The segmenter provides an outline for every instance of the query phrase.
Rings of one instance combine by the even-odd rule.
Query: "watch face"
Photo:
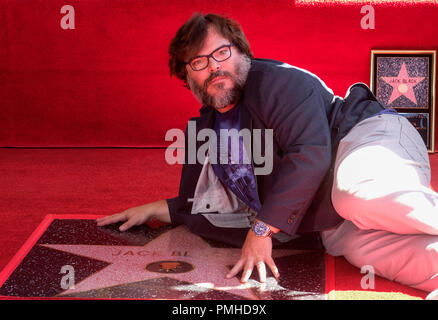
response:
[[[264,235],[268,230],[268,229],[267,225],[262,222],[258,221],[254,224],[253,229],[254,233],[259,236]]]

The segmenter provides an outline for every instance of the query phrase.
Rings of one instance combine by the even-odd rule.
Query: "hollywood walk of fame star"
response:
[[[234,265],[240,257],[241,249],[229,248],[214,248],[200,237],[192,233],[184,226],[179,226],[162,234],[144,246],[76,245],[41,244],[41,246],[107,262],[111,264],[78,283],[72,288],[66,290],[59,295],[72,295],[86,291],[112,287],[129,283],[138,283],[145,280],[155,279],[165,277],[185,282],[191,282],[198,291],[213,290],[225,291],[242,297],[246,299],[253,299],[258,297],[250,289],[254,287],[254,283],[241,284],[238,278],[226,279],[225,275],[229,271],[228,266]],[[296,254],[310,252],[307,250],[273,249],[273,259]],[[186,264],[197,267],[185,269],[183,273],[176,270]],[[157,263],[158,268],[153,272],[150,266]]]
[[[408,74],[405,61],[403,62],[401,68],[397,77],[381,77],[384,81],[393,87],[393,90],[391,96],[386,104],[389,105],[396,99],[402,95],[409,99],[417,106],[417,100],[413,88],[418,84],[426,78],[424,77],[410,77]]]

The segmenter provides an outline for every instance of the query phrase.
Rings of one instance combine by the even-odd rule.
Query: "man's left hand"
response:
[[[279,274],[278,270],[272,258],[272,241],[271,237],[257,237],[251,229],[249,231],[242,249],[242,253],[240,258],[234,266],[226,276],[228,279],[233,277],[243,269],[241,280],[242,283],[246,283],[251,275],[255,265],[258,270],[260,282],[264,283],[266,280],[266,265],[270,268],[275,277],[278,278]]]

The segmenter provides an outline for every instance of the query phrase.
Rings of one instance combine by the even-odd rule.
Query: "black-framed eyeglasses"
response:
[[[232,43],[230,44],[221,46],[208,55],[206,55],[198,56],[185,63],[189,64],[193,71],[200,71],[208,67],[209,63],[209,59],[210,57],[214,59],[214,60],[218,62],[222,62],[230,58],[231,56],[231,48],[233,45]]]

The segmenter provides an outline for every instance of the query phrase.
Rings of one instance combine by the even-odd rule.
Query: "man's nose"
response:
[[[209,59],[209,70],[212,72],[214,72],[220,69],[221,65],[221,64],[211,57]]]

